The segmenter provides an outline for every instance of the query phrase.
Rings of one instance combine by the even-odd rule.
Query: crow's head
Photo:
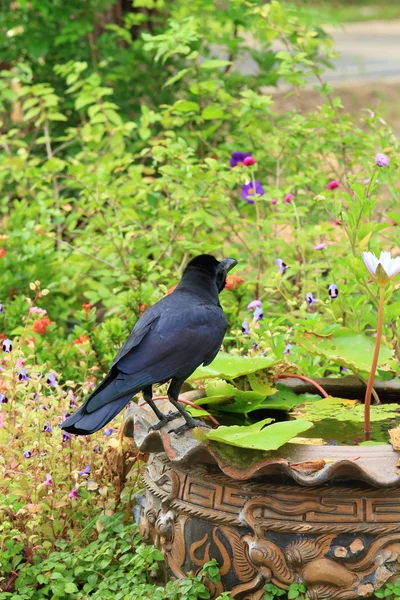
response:
[[[225,258],[219,261],[213,256],[204,254],[196,257],[189,262],[185,270],[185,273],[195,270],[198,271],[202,271],[208,275],[211,275],[215,280],[219,293],[225,288],[227,274],[237,263],[236,259],[229,258]]]

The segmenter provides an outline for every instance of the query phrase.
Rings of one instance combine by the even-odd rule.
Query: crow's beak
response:
[[[217,271],[222,272],[226,275],[231,269],[235,267],[238,263],[235,259],[231,258],[225,258],[218,262],[219,263]]]

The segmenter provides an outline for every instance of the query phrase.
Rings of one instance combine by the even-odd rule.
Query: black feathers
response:
[[[188,427],[197,424],[177,402],[181,386],[199,365],[210,363],[218,352],[227,327],[226,318],[219,304],[218,293],[225,286],[226,272],[237,263],[232,259],[224,259],[220,262],[210,255],[202,255],[195,258],[187,265],[180,282],[174,292],[151,307],[143,314],[114,360],[109,373],[81,407],[63,423],[62,428],[70,433],[81,434],[93,433],[104,426],[121,411],[133,396],[141,390],[146,390],[145,398],[160,419],[160,426],[177,415],[162,415],[151,400],[151,386],[156,383],[163,383],[172,379],[168,397],[186,421]]]

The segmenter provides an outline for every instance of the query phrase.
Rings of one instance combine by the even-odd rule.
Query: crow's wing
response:
[[[113,362],[114,369],[125,376],[117,376],[116,388],[120,394],[126,393],[127,388],[137,391],[155,383],[167,381],[173,377],[185,380],[201,363],[209,364],[218,352],[227,327],[227,320],[220,306],[200,305],[185,306],[180,310],[164,307],[163,311],[149,325],[140,342],[132,345]],[[86,406],[87,412],[92,412],[99,409],[107,403],[107,395],[93,394]]]

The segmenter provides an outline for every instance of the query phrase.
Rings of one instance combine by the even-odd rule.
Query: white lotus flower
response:
[[[379,258],[372,252],[362,252],[362,258],[365,265],[371,274],[377,279],[379,283],[386,283],[391,279],[400,273],[400,257],[392,258],[390,251],[382,251]]]

